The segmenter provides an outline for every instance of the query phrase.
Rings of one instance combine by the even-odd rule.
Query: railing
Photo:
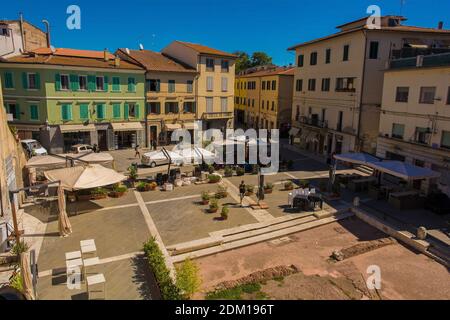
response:
[[[233,112],[205,112],[207,113],[203,113],[203,119],[207,120],[214,119],[233,118]]]
[[[320,128],[328,128],[328,121],[323,121],[318,119],[305,117],[300,117],[300,118],[299,122],[302,124],[306,124],[312,126]]]

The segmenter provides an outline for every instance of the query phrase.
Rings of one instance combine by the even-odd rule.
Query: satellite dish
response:
[[[53,54],[54,53],[56,52],[56,48],[55,47],[51,45],[50,48]]]
[[[139,46],[140,50],[144,50],[144,48],[143,44],[139,44]]]
[[[130,52],[129,48],[124,49],[126,50],[127,54],[130,54]]]

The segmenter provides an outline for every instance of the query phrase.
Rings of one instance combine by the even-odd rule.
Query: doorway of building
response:
[[[107,130],[99,130],[98,133],[98,146],[101,151],[106,151],[108,150],[107,141]]]
[[[158,144],[158,139],[157,126],[150,126],[150,133],[149,140],[150,138],[149,143],[151,147],[153,145],[153,141],[156,141]]]
[[[135,131],[122,131],[116,133],[117,139],[117,145],[119,149],[127,149],[136,147],[137,141],[137,135]]]
[[[69,152],[72,146],[78,144],[90,144],[91,142],[90,136],[90,132],[66,132],[68,133],[63,133],[64,146],[64,150],[65,152]]]

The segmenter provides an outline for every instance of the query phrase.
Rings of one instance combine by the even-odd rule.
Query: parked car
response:
[[[141,161],[143,165],[148,166],[153,168],[157,166],[169,164],[169,160],[167,156],[161,151],[152,151],[154,152],[145,153],[142,157]],[[184,161],[184,158],[178,154],[170,151],[167,151],[172,160],[172,164],[179,165],[183,165]]]
[[[93,148],[94,149],[92,146],[85,144],[78,144],[73,146],[72,146],[70,150],[70,153],[78,154],[83,153],[93,152]]]
[[[450,214],[450,199],[446,194],[442,193],[433,193],[428,196],[426,200],[425,207],[427,209],[437,214],[442,215]]]
[[[21,142],[22,146],[28,155],[29,157],[36,156],[41,156],[48,155],[48,153],[46,149],[42,147],[40,143],[36,140],[32,139],[28,139],[26,140],[21,140]]]

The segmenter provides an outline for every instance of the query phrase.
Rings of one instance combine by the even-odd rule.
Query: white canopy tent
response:
[[[196,147],[190,147],[190,146],[186,148],[176,148],[171,151],[175,152],[183,158],[184,163],[191,163],[193,162],[198,163],[214,161],[216,158],[216,154],[205,149]]]
[[[372,163],[371,166],[372,168],[381,172],[389,174],[408,181],[420,180],[427,179],[438,178],[440,177],[440,173],[431,170],[431,169],[419,167],[414,165],[399,161],[384,161],[382,162]]]
[[[144,155],[150,159],[150,161],[157,161],[155,162],[161,161],[168,160],[168,158],[166,154],[162,151],[154,151],[147,153]],[[178,165],[184,163],[184,157],[178,153],[177,152],[165,150],[171,159],[172,164],[174,164]]]
[[[126,180],[126,176],[111,169],[109,169],[97,164],[91,164],[93,165],[82,166],[78,166],[48,171],[44,173],[46,178],[50,181],[60,181],[61,185],[64,189],[73,191],[77,190],[88,189],[116,184]]]
[[[75,164],[85,163],[94,164],[100,164],[105,165],[110,164],[114,162],[114,158],[108,153],[88,153],[84,154],[65,154],[57,155],[35,156],[28,160],[26,167],[29,168],[42,169],[46,169],[61,168],[69,166],[71,160],[73,160]],[[77,161],[78,158],[81,161]]]

